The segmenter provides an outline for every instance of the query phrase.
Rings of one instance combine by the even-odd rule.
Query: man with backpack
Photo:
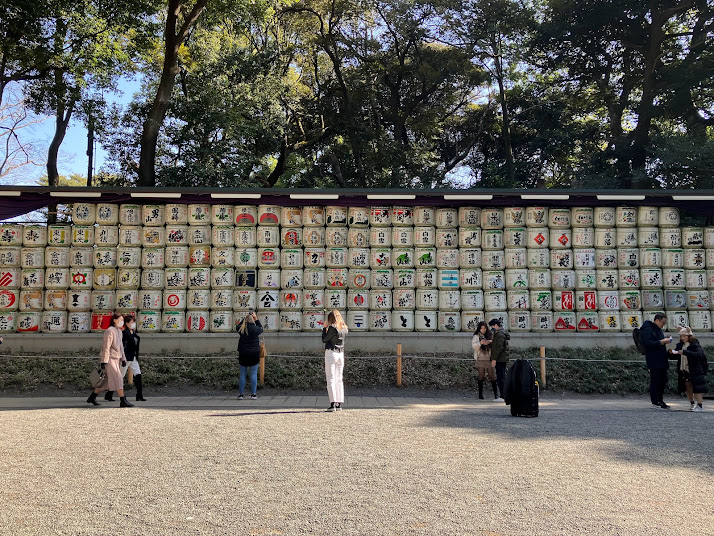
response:
[[[669,409],[669,407],[663,400],[664,391],[668,381],[668,370],[669,366],[666,345],[672,342],[672,337],[665,337],[663,329],[668,319],[664,313],[657,313],[652,321],[647,320],[643,324],[639,334],[640,341],[645,350],[646,361],[650,374],[650,396],[653,409]]]
[[[493,329],[493,337],[491,345],[491,365],[496,369],[496,380],[498,388],[500,394],[495,394],[494,402],[503,402],[506,369],[509,358],[509,346],[508,342],[510,335],[502,329],[502,322],[498,319],[493,319],[489,322],[489,326]]]

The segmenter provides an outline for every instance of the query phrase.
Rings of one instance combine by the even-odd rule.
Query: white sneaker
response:
[[[495,402],[504,402],[504,399],[500,397],[497,397],[492,400]]]
[[[690,411],[694,411],[696,406],[698,405],[694,402],[691,402],[690,405]]]
[[[702,412],[704,411],[702,406],[698,405],[697,405],[690,411],[697,412]]]

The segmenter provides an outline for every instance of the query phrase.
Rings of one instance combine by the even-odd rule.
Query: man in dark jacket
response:
[[[502,322],[498,319],[492,319],[489,324],[493,331],[493,337],[491,345],[491,364],[495,367],[497,379],[497,384],[499,392],[495,397],[493,401],[504,401],[503,397],[507,364],[509,359],[509,346],[508,342],[510,335],[502,329]]]
[[[654,317],[653,321],[645,321],[640,331],[640,339],[646,350],[646,361],[650,374],[650,396],[653,409],[669,409],[668,405],[664,403],[663,398],[664,391],[668,381],[668,353],[666,347],[672,341],[672,337],[665,337],[663,329],[667,321],[667,316],[663,313],[657,313]]]

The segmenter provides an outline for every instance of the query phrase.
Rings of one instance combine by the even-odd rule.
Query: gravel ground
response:
[[[645,398],[597,397],[560,398],[544,396],[539,419],[512,418],[504,405],[467,399],[435,398],[417,403],[396,399],[393,407],[353,408],[334,414],[293,402],[301,397],[287,397],[282,404],[268,405],[266,400],[223,403],[222,407],[172,407],[168,402],[129,410],[106,406],[54,409],[0,410],[0,533],[10,535],[236,535],[363,535],[569,535],[573,534],[634,535],[714,535],[714,412],[654,411]],[[686,403],[678,400],[674,407],[684,411]]]

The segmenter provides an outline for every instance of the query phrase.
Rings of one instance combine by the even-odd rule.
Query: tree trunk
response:
[[[64,95],[58,91],[59,98],[56,111],[56,123],[54,135],[48,149],[47,169],[48,181],[48,186],[56,188],[59,184],[59,175],[57,166],[59,149],[63,141],[77,100],[73,97],[65,104],[62,99]],[[57,219],[57,204],[55,203],[48,206],[48,223],[56,223]],[[56,71],[55,76],[60,86],[63,75],[61,71]]]
[[[497,82],[499,89],[499,98],[502,114],[502,133],[508,178],[510,187],[515,186],[515,168],[511,137],[510,128],[510,118],[505,90],[502,57],[500,53],[500,47],[494,38],[492,43]]]

